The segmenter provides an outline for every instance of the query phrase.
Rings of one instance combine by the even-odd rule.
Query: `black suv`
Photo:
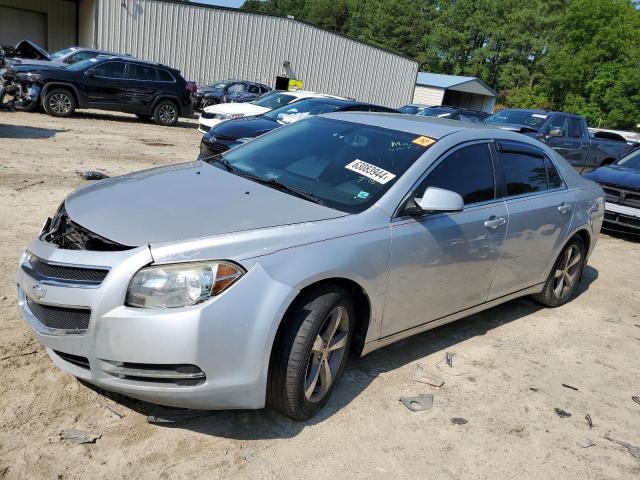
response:
[[[169,126],[175,125],[179,117],[192,114],[193,110],[191,96],[195,88],[194,84],[186,81],[177,70],[158,63],[147,62],[128,57],[112,56],[101,56],[76,63],[63,68],[43,65],[34,65],[14,66],[5,75],[21,86],[21,91],[33,100],[41,102],[46,112],[52,116],[65,117],[72,115],[76,108],[91,108],[132,113],[145,120],[152,118],[160,125]]]

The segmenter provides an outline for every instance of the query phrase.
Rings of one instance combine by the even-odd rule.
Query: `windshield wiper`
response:
[[[252,180],[265,185],[270,186],[281,191],[286,192],[321,205],[326,207],[326,202],[321,198],[310,192],[287,185],[274,178],[266,179],[248,174],[246,176]]]
[[[230,172],[249,179],[264,185],[270,186],[281,191],[287,192],[299,197],[321,205],[326,207],[326,203],[324,200],[310,192],[287,185],[274,178],[266,179],[246,172],[236,168],[227,161],[221,154],[201,159],[209,164],[218,163],[222,165]]]
[[[231,165],[222,155],[219,154],[212,156],[201,159],[204,161],[211,164],[215,163],[219,163],[224,166],[226,170],[230,172],[235,173],[242,175],[244,173],[239,170]]]

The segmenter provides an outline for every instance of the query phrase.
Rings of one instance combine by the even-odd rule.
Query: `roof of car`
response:
[[[444,119],[398,113],[353,112],[335,112],[322,115],[322,116],[335,119],[359,123],[372,126],[377,126],[394,130],[398,130],[428,136],[435,139],[439,139],[449,134],[468,129],[477,129],[482,128],[495,130],[495,127],[488,127],[483,124],[476,124]]]
[[[152,66],[165,68],[171,70],[177,70],[172,67],[156,62],[154,62],[126,55],[116,54],[111,54],[107,55],[100,55],[95,59],[104,61],[109,60],[125,60],[131,62]]]

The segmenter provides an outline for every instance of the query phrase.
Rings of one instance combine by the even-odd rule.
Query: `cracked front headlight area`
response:
[[[127,292],[125,303],[128,306],[142,308],[176,308],[194,305],[207,300],[223,292],[239,279],[246,272],[241,267],[229,262],[194,262],[186,263],[151,266],[143,268],[136,273],[130,282]]]

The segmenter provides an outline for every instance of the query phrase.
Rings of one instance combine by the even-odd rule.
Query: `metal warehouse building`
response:
[[[478,78],[420,72],[417,76],[413,102],[426,105],[445,105],[482,110],[491,114],[495,106],[497,93]]]
[[[243,12],[238,10],[171,0],[0,0],[0,44],[11,45],[22,39],[32,39],[50,52],[72,45],[92,47],[123,53],[169,65],[181,70],[186,78],[202,84],[221,79],[234,78],[258,81],[273,85],[277,75],[303,80],[305,88],[395,107],[410,102],[413,97],[418,65],[414,60],[362,43],[291,18]]]

